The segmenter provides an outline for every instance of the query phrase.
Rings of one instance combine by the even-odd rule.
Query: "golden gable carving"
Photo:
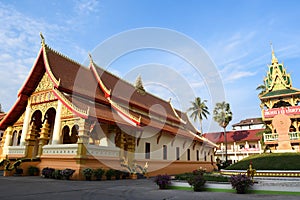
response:
[[[47,90],[51,90],[53,88],[53,84],[51,80],[49,78],[47,74],[48,73],[45,73],[42,78],[40,82],[34,92],[34,93]]]

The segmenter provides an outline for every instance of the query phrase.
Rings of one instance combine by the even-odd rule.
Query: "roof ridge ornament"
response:
[[[93,60],[91,53],[88,53],[89,58],[90,62],[90,64],[93,64],[94,63]]]
[[[274,64],[278,64],[278,60],[275,55],[272,43],[271,41],[270,43],[272,54],[272,66]]]
[[[43,47],[45,44],[45,39],[41,31],[40,33],[41,43]]]

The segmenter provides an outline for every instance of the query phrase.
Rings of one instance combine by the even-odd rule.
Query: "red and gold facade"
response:
[[[91,58],[89,68],[85,67],[48,47],[42,38],[42,46],[30,73],[18,94],[18,98],[14,105],[0,123],[0,129],[5,131],[1,142],[0,153],[1,159],[17,160],[23,158],[39,158],[34,164],[41,169],[45,167],[61,168],[69,168],[77,170],[74,178],[80,179],[82,169],[88,167],[95,168],[99,167],[121,169],[120,160],[124,158],[131,162],[135,160],[141,165],[147,162],[152,175],[163,172],[178,173],[203,167],[212,170],[214,166],[212,161],[205,161],[200,152],[212,152],[216,145],[208,140],[197,135],[197,130],[191,125],[186,114],[173,108],[170,102],[158,98],[148,93],[139,93],[134,86],[128,83],[99,67],[98,68]],[[151,149],[151,158],[143,157],[148,142]],[[156,110],[149,112],[150,107],[157,104],[161,105],[165,110]],[[165,164],[163,168],[158,167],[161,163]],[[22,163],[21,167],[26,167],[27,163]],[[163,156],[168,148],[167,157]],[[180,158],[176,155],[179,148]]]

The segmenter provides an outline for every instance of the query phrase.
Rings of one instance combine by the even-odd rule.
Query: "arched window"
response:
[[[62,130],[63,138],[63,144],[70,144],[71,142],[69,133],[70,131],[69,127],[67,126],[68,125],[64,126]]]
[[[48,109],[44,117],[44,122],[46,118],[47,118],[49,126],[49,140],[48,144],[51,144],[52,139],[53,135],[54,122],[55,120],[56,110],[52,107]]]
[[[40,131],[41,126],[42,128],[42,112],[40,110],[36,110],[33,114],[31,118],[30,124],[33,123],[35,124],[38,134]]]
[[[72,144],[77,143],[78,137],[78,132],[79,126],[77,125],[75,125],[72,127],[70,140]]]
[[[22,130],[20,130],[18,134],[17,141],[17,146],[21,145],[20,144],[22,132]]]
[[[17,140],[17,136],[18,132],[15,130],[12,135],[12,138],[10,143],[9,146],[16,146]]]

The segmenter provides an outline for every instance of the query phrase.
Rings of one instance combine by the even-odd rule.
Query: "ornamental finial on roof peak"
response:
[[[93,64],[93,59],[91,53],[88,53],[90,62],[90,64]]]
[[[272,54],[272,64],[276,64],[274,63],[278,64],[278,60],[275,55],[273,47],[272,42],[270,42]]]
[[[44,47],[45,43],[45,39],[42,33],[43,32],[40,32],[41,42],[41,43]]]

